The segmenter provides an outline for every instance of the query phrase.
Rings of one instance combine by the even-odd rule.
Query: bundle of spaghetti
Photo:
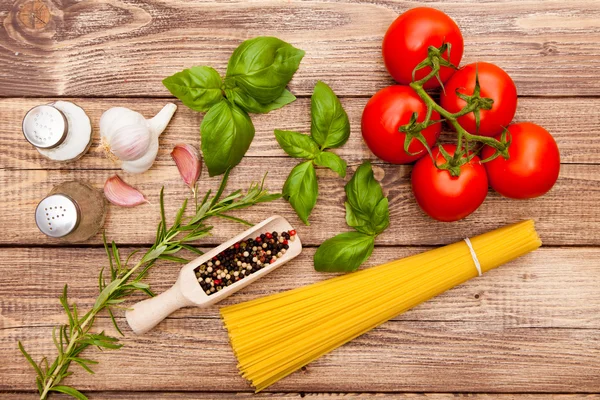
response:
[[[257,392],[262,390],[321,356],[409,309],[451,288],[538,248],[541,242],[535,230],[533,222],[529,220],[501,228],[460,242],[371,268],[325,280],[317,283],[250,301],[222,308],[221,312],[242,376],[251,381]]]

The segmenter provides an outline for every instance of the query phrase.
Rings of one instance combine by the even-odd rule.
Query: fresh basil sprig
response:
[[[207,112],[200,130],[203,154],[210,176],[219,175],[238,164],[245,154],[254,136],[254,128],[247,113],[266,113],[280,108],[294,101],[296,97],[285,88],[298,68],[305,52],[279,39],[272,37],[256,37],[240,44],[229,59],[226,75],[223,80],[215,69],[205,66],[191,67],[162,80],[164,86],[186,106],[197,111]]]
[[[284,151],[292,157],[308,160],[299,164],[292,169],[283,187],[283,196],[292,206],[301,220],[307,225],[309,225],[308,219],[317,201],[318,193],[315,165],[328,168],[337,173],[344,178],[346,174],[347,163],[337,155],[325,150],[339,147],[346,143],[350,134],[350,126],[348,117],[338,98],[328,85],[319,81],[316,85],[311,100],[311,135],[290,131],[275,130],[275,137]]]
[[[354,228],[357,232],[348,232],[340,234],[323,242],[314,255],[314,266],[317,271],[324,272],[348,272],[356,270],[361,264],[369,258],[373,250],[375,237],[381,233],[388,227],[390,222],[389,218],[388,199],[384,197],[380,184],[375,180],[370,162],[365,162],[358,168],[353,177],[345,186],[347,200],[345,204],[346,210],[346,221],[348,225]]]

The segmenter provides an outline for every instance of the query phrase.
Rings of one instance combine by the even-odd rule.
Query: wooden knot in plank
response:
[[[19,22],[26,28],[33,30],[43,30],[49,23],[52,17],[50,10],[47,4],[40,0],[30,0],[23,3],[18,7],[17,16]]]

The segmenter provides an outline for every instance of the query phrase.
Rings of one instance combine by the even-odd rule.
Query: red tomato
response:
[[[486,136],[493,136],[500,133],[511,123],[517,109],[517,92],[515,84],[507,73],[496,65],[484,62],[479,62],[464,66],[452,76],[445,86],[445,92],[440,95],[440,105],[451,113],[457,113],[468,104],[457,96],[456,91],[469,96],[473,95],[476,79],[476,69],[478,72],[481,97],[494,99],[491,110],[480,110],[480,123],[479,132],[477,132],[475,116],[472,112],[457,119],[460,124],[468,133]]]
[[[429,157],[423,158],[416,163],[413,169],[411,179],[413,192],[416,200],[423,211],[436,220],[447,222],[456,221],[466,217],[472,213],[483,203],[488,191],[488,179],[484,168],[480,161],[479,157],[475,156],[472,160],[460,167],[460,173],[459,177],[454,177],[446,170],[437,169]],[[444,164],[446,160],[437,147],[433,151],[433,155],[437,162],[438,166]],[[454,155],[456,145],[442,145],[450,156]]]
[[[409,145],[409,152],[419,154],[409,155],[404,150],[404,145],[406,133],[397,131],[399,127],[409,123],[413,113],[418,113],[417,121],[422,122],[425,118],[427,111],[427,106],[414,90],[407,86],[394,85],[385,88],[377,92],[368,102],[363,111],[361,125],[363,137],[370,150],[378,157],[387,162],[398,164],[404,164],[412,162],[427,154],[426,150],[422,143],[414,138]],[[430,147],[434,145],[441,131],[441,124],[437,123],[421,131]],[[430,119],[436,120],[440,118],[439,114],[434,111]]]
[[[541,196],[550,190],[558,179],[560,167],[560,156],[558,147],[552,135],[542,127],[532,123],[516,123],[508,127],[510,143],[508,150],[509,159],[505,159],[501,156],[484,164],[489,178],[491,187],[504,196],[517,199],[526,199]],[[487,146],[482,150],[482,159],[488,158],[495,153],[493,148]]]
[[[418,7],[407,11],[399,16],[390,26],[385,34],[382,47],[385,66],[390,74],[398,83],[407,84],[412,83],[412,73],[416,66],[428,57],[428,48],[432,46],[439,48],[445,43],[451,44],[450,61],[453,65],[458,66],[463,54],[463,37],[457,24],[446,14],[436,9],[425,7]],[[450,67],[441,67],[439,74],[442,82],[446,82],[455,71]],[[417,80],[422,79],[432,70],[428,67],[418,70],[415,76]],[[438,87],[439,83],[435,77],[425,83],[425,89]],[[448,59],[447,53],[442,57]]]

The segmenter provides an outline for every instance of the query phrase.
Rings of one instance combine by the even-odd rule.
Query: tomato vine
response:
[[[451,45],[445,43],[439,49],[433,46],[429,47],[427,58],[417,65],[413,73],[413,78],[418,70],[425,68],[431,68],[431,72],[421,79],[412,81],[409,85],[427,105],[427,113],[424,121],[418,123],[416,112],[409,123],[400,127],[398,131],[406,133],[406,138],[403,149],[409,154],[408,147],[413,139],[417,139],[424,145],[437,168],[447,170],[453,176],[459,176],[461,166],[470,161],[475,155],[475,144],[480,143],[491,147],[496,150],[491,156],[480,162],[488,162],[500,156],[509,159],[508,149],[510,142],[505,128],[499,140],[490,137],[468,133],[462,126],[457,119],[472,112],[478,128],[480,119],[480,110],[490,110],[495,100],[481,96],[478,74],[476,74],[475,88],[472,95],[466,95],[457,91],[456,95],[466,102],[465,107],[456,113],[449,112],[434,100],[424,87],[425,83],[435,77],[444,88],[439,76],[440,68],[444,66],[459,69],[442,56],[446,53],[449,60],[450,58]],[[441,165],[437,164],[425,139],[421,133],[422,130],[441,121],[431,119],[434,110],[455,129],[457,137],[457,148],[453,156],[446,153],[442,145],[439,148],[447,162]]]

